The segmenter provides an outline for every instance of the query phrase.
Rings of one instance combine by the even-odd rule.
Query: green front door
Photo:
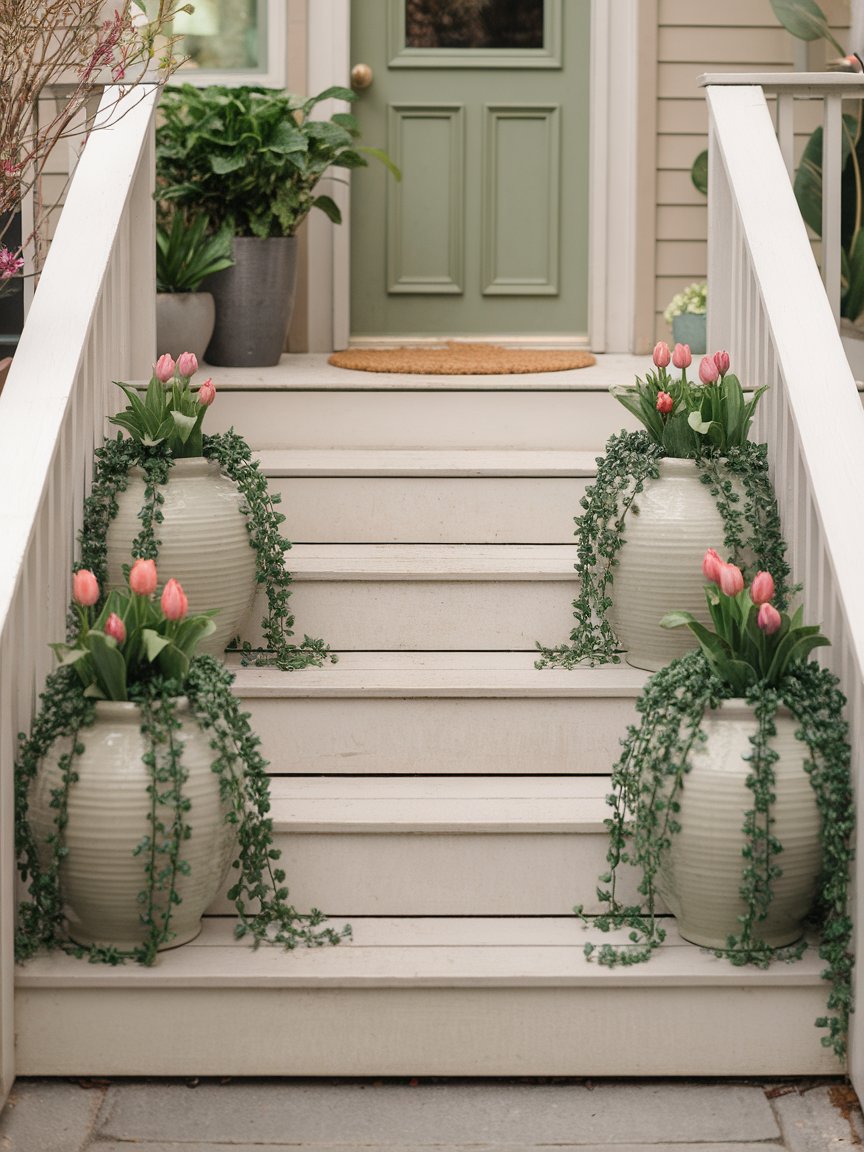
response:
[[[353,338],[479,336],[586,337],[588,292],[589,0],[352,0],[352,63],[371,67],[372,85],[360,91],[354,107],[365,144],[384,146],[403,172],[400,184],[375,163],[352,178],[351,235],[351,329]]]

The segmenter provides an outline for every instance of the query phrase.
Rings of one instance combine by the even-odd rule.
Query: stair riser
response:
[[[507,581],[296,581],[290,604],[295,618],[295,634],[322,638],[336,651],[384,651],[407,650],[464,651],[533,650],[538,639],[545,644],[565,643],[573,626],[572,603],[578,592],[578,583],[569,580]],[[262,641],[259,623],[267,607],[263,592],[256,599],[252,620],[243,634],[257,647]]]
[[[369,775],[523,775],[608,774],[620,752],[620,740],[637,717],[633,698],[499,698],[362,699],[246,698],[242,701],[274,774]]]
[[[626,410],[607,392],[479,391],[475,392],[393,391],[372,392],[276,391],[252,393],[222,391],[208,416],[206,429],[210,434],[233,427],[255,448],[370,448],[425,449],[454,448],[594,450],[603,445],[613,431],[640,426]]]
[[[287,517],[283,531],[291,541],[307,543],[572,543],[575,517],[579,512],[588,478],[448,478],[272,477],[270,488],[282,495],[282,510]]]

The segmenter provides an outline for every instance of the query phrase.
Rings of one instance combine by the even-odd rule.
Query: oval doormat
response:
[[[488,344],[451,341],[440,347],[421,346],[377,349],[350,349],[332,354],[327,362],[337,367],[369,372],[435,375],[476,375],[542,373],[584,368],[596,364],[595,356],[580,350],[555,350],[507,348]]]

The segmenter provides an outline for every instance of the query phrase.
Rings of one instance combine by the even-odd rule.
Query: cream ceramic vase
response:
[[[163,522],[155,527],[159,544],[157,564],[160,585],[170,578],[178,579],[189,601],[190,614],[218,608],[215,633],[200,644],[198,651],[221,657],[228,642],[235,637],[252,604],[256,588],[255,552],[250,544],[241,494],[236,484],[221,472],[218,464],[202,456],[175,460],[170,470],[168,483],[161,489]],[[126,490],[117,494],[118,511],[107,532],[108,587],[124,588],[123,565],[131,563],[131,547],[142,526],[138,515],[144,503],[145,479],[142,469],[132,468]]]
[[[69,852],[61,864],[60,883],[71,939],[83,945],[114,946],[126,952],[141,944],[148,933],[141,922],[138,895],[147,888],[144,854],[133,856],[133,849],[150,833],[149,771],[142,760],[147,748],[140,727],[140,710],[136,704],[98,701],[94,725],[80,732],[84,751],[73,764],[79,779],[70,786],[65,843]],[[177,734],[183,745],[181,764],[187,775],[182,794],[192,803],[186,818],[192,836],[181,844],[181,858],[190,865],[189,875],[178,875],[176,885],[181,901],[173,910],[169,927],[175,936],[162,948],[177,947],[200,933],[202,914],[221,888],[235,851],[236,831],[223,821],[229,807],[220,797],[219,777],[211,769],[213,756],[208,735],[201,731],[182,696],[175,712],[182,725]],[[30,796],[30,820],[37,842],[42,846],[54,831],[54,810],[50,805],[52,791],[62,785],[57,760],[64,750],[58,746],[41,766]],[[164,911],[167,893],[156,893],[156,910]]]
[[[674,915],[682,938],[708,948],[726,948],[729,935],[740,936],[745,905],[740,895],[745,860],[742,855],[744,813],[752,808],[753,795],[746,783],[751,767],[743,758],[753,752],[749,737],[757,731],[753,707],[742,699],[732,699],[705,713],[701,727],[707,739],[691,752],[691,767],[679,792],[681,830],[673,835],[655,881],[657,890]],[[811,781],[803,766],[808,754],[806,746],[794,737],[798,725],[787,709],[780,708],[775,718],[776,735],[770,744],[780,757],[774,764],[776,802],[771,806],[772,830],[783,849],[773,860],[783,872],[772,884],[773,895],[767,918],[754,926],[754,936],[774,948],[794,943],[803,933],[802,923],[816,896],[821,860],[821,819]]]
[[[667,630],[660,627],[660,620],[671,610],[688,611],[703,624],[710,625],[701,564],[708,547],[725,556],[723,521],[708,487],[701,482],[694,460],[667,458],[658,461],[659,479],[649,478],[626,515],[621,546],[611,588],[612,604],[607,617],[624,650],[626,661],[634,667],[655,671],[699,646],[690,629]]]

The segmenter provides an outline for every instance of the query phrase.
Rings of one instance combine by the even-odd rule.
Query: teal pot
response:
[[[251,237],[235,237],[233,244],[234,265],[207,278],[201,285],[213,294],[216,310],[215,331],[205,353],[206,363],[219,366],[264,367],[277,365],[284,350],[294,305],[297,268],[297,241],[295,237],[274,237],[263,239]]]
[[[200,362],[204,359],[205,351],[212,337],[215,325],[215,304],[212,294],[208,292],[189,293],[157,293],[156,304],[156,331],[157,337],[156,358],[168,352],[175,360],[183,352],[192,352]]]
[[[707,348],[707,314],[682,313],[672,319],[673,343],[688,344],[692,355],[705,355]]]

